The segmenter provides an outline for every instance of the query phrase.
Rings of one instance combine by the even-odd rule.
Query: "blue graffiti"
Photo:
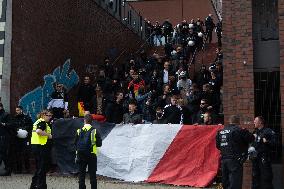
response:
[[[38,87],[24,95],[19,101],[19,105],[23,107],[25,113],[26,112],[34,120],[36,119],[36,115],[43,109],[47,107],[48,102],[51,100],[51,95],[53,91],[54,93],[54,83],[58,82],[59,83],[63,84],[67,91],[67,92],[79,83],[79,77],[74,69],[73,68],[70,72],[70,68],[71,62],[69,58],[68,61],[67,59],[62,67],[62,69],[60,66],[55,69],[52,74],[45,75],[43,78],[44,80],[44,85]]]

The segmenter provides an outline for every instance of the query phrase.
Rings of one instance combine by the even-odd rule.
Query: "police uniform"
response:
[[[243,167],[243,163],[246,159],[247,150],[248,148],[248,144],[254,140],[254,136],[247,130],[243,129],[235,125],[231,124],[219,131],[216,136],[216,146],[221,152],[221,157],[222,179],[223,189],[241,189],[242,187]]]
[[[48,136],[42,136],[36,133],[36,130],[39,129],[46,132],[46,133],[51,134],[51,130],[50,126],[44,119],[40,118],[33,125],[32,135],[31,140],[32,149],[35,157],[36,165],[36,170],[34,175],[32,179],[32,183],[31,184],[30,189],[45,189],[47,188],[46,181],[46,177],[48,158],[49,157],[48,152],[49,152],[47,142],[48,144]]]
[[[273,189],[273,185],[272,182],[273,176],[271,164],[271,149],[275,141],[275,135],[274,131],[269,128],[263,127],[264,128],[254,130],[254,134],[256,134],[255,140],[252,145],[256,149],[257,155],[252,161],[253,168],[252,169],[252,189]],[[267,141],[266,143],[262,142],[264,137]]]
[[[90,177],[90,179],[91,189],[97,189],[97,181],[96,177],[97,165],[97,147],[100,147],[102,144],[102,140],[99,133],[98,133],[96,129],[93,129],[91,133],[91,137],[90,137],[92,148],[91,148],[89,153],[79,152],[81,151],[76,151],[78,159],[79,169],[79,189],[86,189],[85,181],[86,169],[88,165],[88,170]],[[88,131],[93,127],[89,124],[85,124],[82,130],[87,131]],[[77,131],[77,136],[76,141],[77,141],[81,131],[79,128]]]

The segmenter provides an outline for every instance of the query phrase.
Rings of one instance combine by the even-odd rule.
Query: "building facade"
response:
[[[283,179],[283,165],[284,161],[282,153],[284,145],[283,129],[284,125],[282,115],[284,115],[284,50],[284,0],[223,0],[222,5],[223,37],[224,65],[224,105],[225,123],[229,116],[236,113],[240,115],[242,119],[242,126],[252,130],[253,128],[253,121],[255,116],[261,115],[265,118],[268,127],[272,128],[277,134],[277,144],[273,150],[273,162],[281,167],[279,172]],[[244,174],[244,184],[243,188],[250,188],[251,176],[251,165],[247,162]]]

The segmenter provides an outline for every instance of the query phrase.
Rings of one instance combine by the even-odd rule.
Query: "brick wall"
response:
[[[280,51],[280,84],[281,102],[281,118],[282,138],[282,165],[284,165],[284,156],[283,157],[284,149],[284,109],[284,0],[278,0],[278,6],[279,24],[279,33]],[[283,167],[283,180],[284,178],[284,166]]]
[[[214,15],[213,17],[216,22],[217,18],[214,13],[215,13],[212,5],[210,1],[211,0],[160,0],[158,1],[150,1],[132,2],[131,4],[136,10],[140,12],[142,16],[148,19],[153,23],[158,20],[161,24],[166,18],[170,18],[170,21],[175,25],[179,23],[184,19],[189,20],[199,18],[204,19],[209,15],[207,14],[211,13]],[[183,8],[183,16],[182,13],[182,6]]]
[[[242,126],[251,129],[252,127],[252,122],[254,114],[254,100],[253,65],[252,27],[252,19],[251,0],[224,0],[223,3],[224,48],[224,53],[225,57],[224,64],[224,106],[225,120],[226,122],[229,116],[235,113],[239,114],[243,117]],[[280,81],[281,93],[284,94],[284,85],[283,81],[284,77],[284,0],[278,0],[279,28],[280,54]],[[244,172],[244,184],[243,188],[250,188],[251,178],[250,174],[251,172],[251,165],[246,162]],[[284,117],[284,97],[281,95],[281,117]],[[284,123],[282,118],[282,148],[284,151]],[[242,64],[245,59],[246,65]],[[284,163],[284,157],[283,156],[282,166]]]
[[[254,90],[253,67],[253,57],[252,34],[252,13],[251,0],[223,0],[223,28],[224,68],[224,109],[225,123],[227,123],[230,115],[237,114],[241,116],[241,126],[249,129],[253,128],[254,108]],[[250,188],[251,174],[251,165],[246,162],[244,170],[244,183],[243,188]]]
[[[13,34],[12,46],[11,91],[11,111],[17,105],[20,98],[37,87],[44,84],[43,76],[51,73],[56,67],[61,66],[67,59],[71,59],[71,69],[74,69],[80,77],[87,73],[86,67],[90,65],[96,65],[102,62],[105,56],[109,56],[114,60],[122,51],[131,52],[135,52],[142,43],[139,37],[102,9],[92,0],[32,0],[28,1],[22,0],[17,1],[13,1]],[[70,99],[72,106],[74,106],[75,98],[75,90],[71,90]]]

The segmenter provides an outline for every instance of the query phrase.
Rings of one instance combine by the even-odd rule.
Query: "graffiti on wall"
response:
[[[35,120],[37,115],[42,109],[46,108],[48,103],[51,99],[51,95],[54,90],[54,84],[57,82],[63,84],[67,91],[67,92],[79,83],[79,77],[74,69],[73,68],[70,72],[70,68],[71,60],[69,59],[67,60],[66,60],[62,67],[58,67],[54,70],[52,74],[45,75],[43,78],[44,82],[43,86],[40,86],[29,92],[22,97],[19,101],[19,105],[23,107],[24,111],[25,112],[31,116],[33,120]]]

